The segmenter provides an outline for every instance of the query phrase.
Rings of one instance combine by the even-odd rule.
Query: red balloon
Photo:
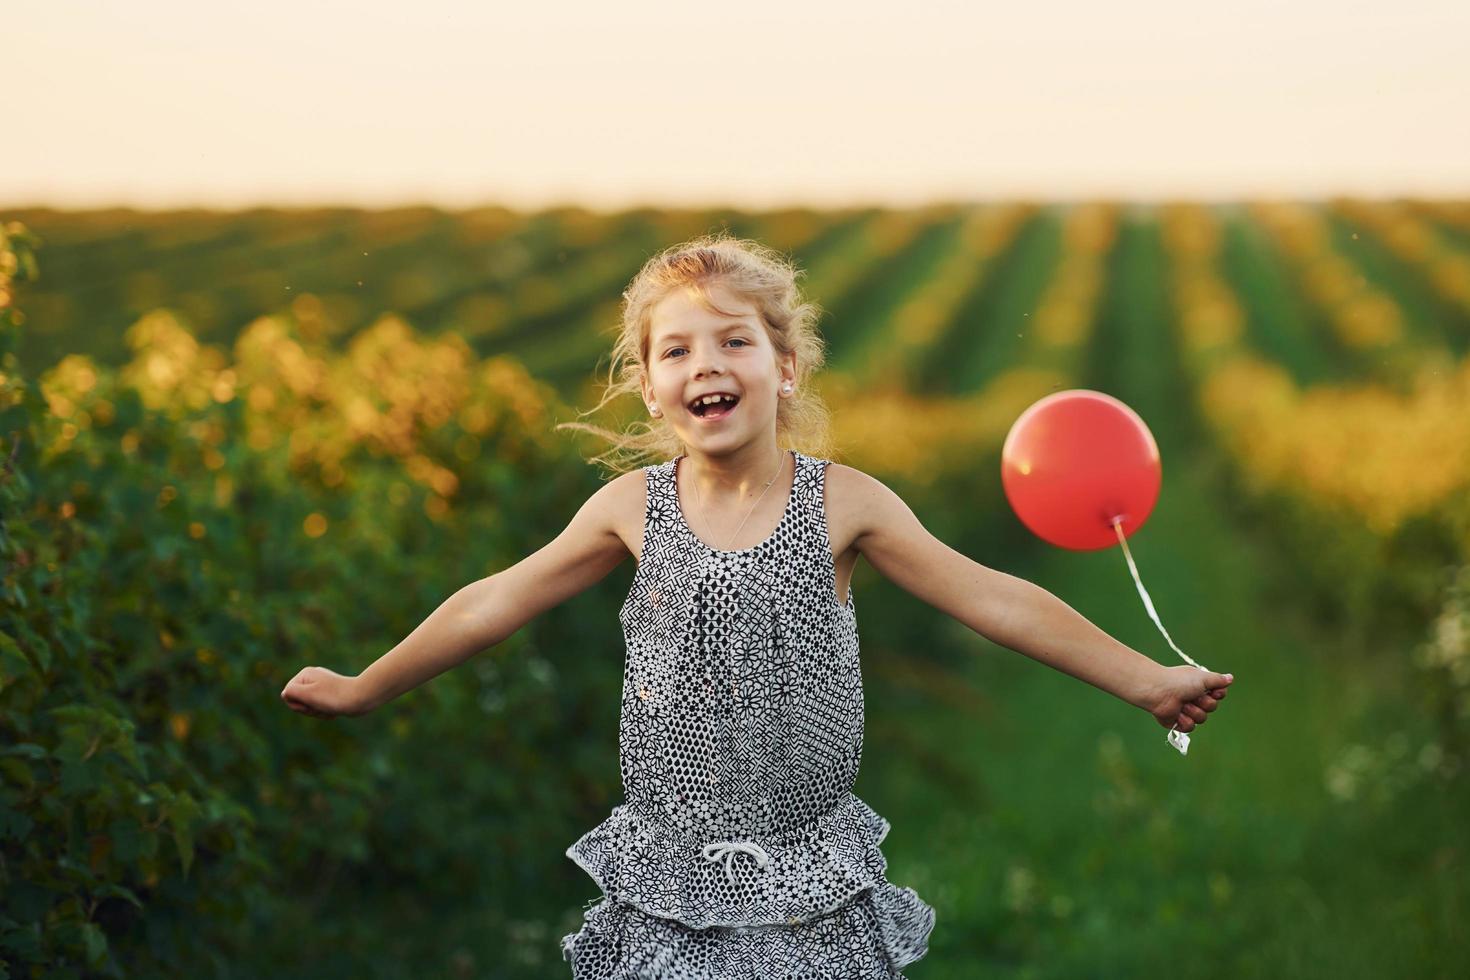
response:
[[[1013,424],[1002,448],[1001,466],[1004,491],[1016,515],[1032,532],[1053,545],[1080,551],[1098,550],[1118,543],[1112,522],[1121,517],[1125,537],[1142,526],[1154,507],[1161,484],[1160,454],[1152,433],[1137,414],[1123,402],[1104,393],[1077,388],[1048,395],[1027,408]]]

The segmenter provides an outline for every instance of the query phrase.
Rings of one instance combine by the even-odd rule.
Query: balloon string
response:
[[[1143,584],[1137,568],[1121,529],[1122,517],[1113,520],[1111,524],[1122,548],[1130,571],[1146,610],[1150,617],[1171,647],[1188,663],[1202,670],[1208,669],[1187,655],[1175,644],[1160,620],[1152,601]],[[1177,722],[1166,735],[1166,740],[1182,754],[1187,754],[1189,735],[1178,730]]]

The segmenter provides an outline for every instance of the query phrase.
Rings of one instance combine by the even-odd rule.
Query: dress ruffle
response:
[[[794,964],[827,964],[824,972],[792,974],[830,978],[833,962],[853,963],[853,977],[884,978],[925,955],[936,912],[911,889],[898,887],[885,880],[887,863],[880,847],[891,825],[851,792],[825,815],[789,834],[721,841],[685,836],[623,804],[565,852],[601,886],[604,899],[587,911],[582,930],[563,939],[565,957],[574,963],[597,964],[575,972],[578,978],[743,976],[732,967],[709,971],[711,961]],[[716,851],[714,861],[707,857],[706,845],[749,844],[749,849]]]
[[[792,925],[818,918],[848,903],[857,893],[885,885],[886,860],[879,846],[891,825],[856,795],[849,793],[840,803],[812,823],[785,835],[727,840],[752,842],[769,856],[764,863],[744,852],[715,861],[705,857],[705,845],[727,839],[690,837],[673,831],[662,821],[645,817],[625,803],[614,808],[610,816],[567,849],[566,854],[599,884],[607,896],[663,918],[674,919],[695,929],[715,926]]]
[[[911,890],[886,883],[856,896],[852,901],[826,915],[798,925],[717,926],[696,931],[675,920],[654,916],[632,905],[605,897],[587,909],[582,929],[562,939],[563,958],[571,964],[574,980],[903,980],[900,968],[925,956],[936,913]]]

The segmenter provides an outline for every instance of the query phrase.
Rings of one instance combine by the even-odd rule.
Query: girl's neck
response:
[[[774,446],[752,447],[732,455],[715,457],[704,455],[696,457],[686,452],[676,464],[678,477],[695,491],[706,506],[716,507],[723,503],[744,501],[758,497],[771,483],[771,493],[777,490],[771,481],[786,470],[786,458],[792,453]]]

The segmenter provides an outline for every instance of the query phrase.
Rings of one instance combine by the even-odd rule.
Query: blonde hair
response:
[[[755,307],[779,359],[796,352],[795,394],[777,401],[777,443],[784,448],[802,447],[807,454],[824,457],[831,453],[830,412],[819,395],[803,383],[825,364],[825,343],[815,328],[823,308],[803,298],[796,281],[805,274],[784,255],[757,241],[736,238],[723,231],[666,248],[648,260],[624,291],[621,317],[603,396],[599,404],[581,416],[597,412],[619,395],[632,394],[642,402],[642,383],[647,373],[652,309],[672,291],[687,287],[709,311],[728,316],[735,313],[717,308],[710,296],[710,286],[719,284]],[[608,451],[589,460],[621,473],[680,454],[685,447],[666,419],[657,417],[651,422],[637,421],[620,432],[578,422],[559,423],[555,428],[588,431],[613,444]]]

